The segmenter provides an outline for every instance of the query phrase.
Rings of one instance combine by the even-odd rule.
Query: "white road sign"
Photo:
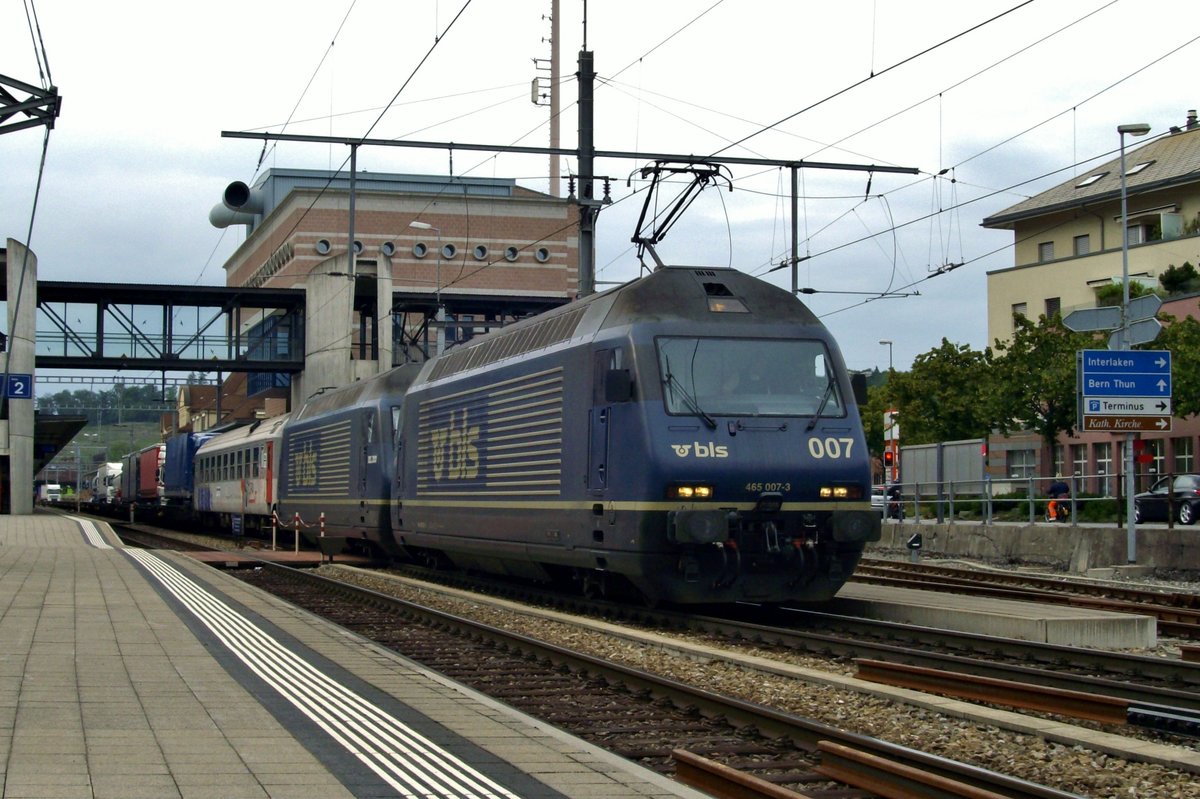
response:
[[[1107,415],[1112,414],[1128,416],[1172,416],[1172,403],[1170,397],[1163,398],[1145,397],[1085,397],[1084,402],[1086,415],[1102,414]]]

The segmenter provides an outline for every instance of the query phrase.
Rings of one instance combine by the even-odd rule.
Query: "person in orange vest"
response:
[[[1062,500],[1068,496],[1070,492],[1069,486],[1061,480],[1061,475],[1056,475],[1056,480],[1049,485],[1048,493],[1051,498],[1048,504],[1047,515],[1049,521],[1065,521],[1069,512]]]

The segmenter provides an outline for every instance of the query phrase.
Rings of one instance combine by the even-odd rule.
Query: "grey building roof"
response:
[[[248,234],[295,190],[305,189],[348,193],[350,185],[350,176],[346,171],[270,168],[257,178],[241,206],[230,204],[230,191],[235,186],[246,186],[240,182],[229,185],[222,202],[216,204],[210,213],[210,222],[217,227],[241,224],[248,225]],[[358,171],[355,176],[356,192],[384,192],[392,194],[437,194],[449,197],[472,197],[505,198],[521,197],[557,200],[549,195],[518,186],[515,179],[465,176],[440,176],[384,173]]]
[[[1125,163],[1127,175],[1126,179],[1127,195],[1131,198],[1164,189],[1200,181],[1200,126],[1190,126],[1187,130],[1175,129],[1170,133],[1135,149],[1126,148]],[[1119,157],[1095,167],[1048,190],[1020,202],[984,219],[981,224],[985,228],[1012,229],[1017,222],[1084,206],[1091,206],[1120,201],[1120,161]],[[1138,164],[1149,164],[1137,171]]]

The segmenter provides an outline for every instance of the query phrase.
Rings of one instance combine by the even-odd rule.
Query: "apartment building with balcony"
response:
[[[982,220],[982,227],[1014,231],[1014,265],[987,273],[988,342],[1011,340],[1016,315],[1032,319],[1099,305],[1097,296],[1123,283],[1120,160],[1119,156]],[[1159,278],[1168,268],[1189,263],[1200,269],[1200,123],[1193,109],[1183,123],[1139,146],[1126,138],[1125,167],[1129,279],[1151,289],[1160,289]],[[1046,447],[1035,434],[992,439],[987,470],[995,477],[1007,478],[1074,474],[1083,478],[1078,489],[1101,494],[1115,494],[1125,435],[1088,433],[1060,437],[1053,447]],[[1157,475],[1199,471],[1200,419],[1175,417],[1171,432],[1141,434],[1138,489],[1144,489]],[[1200,316],[1197,294],[1165,298],[1162,312],[1177,317]]]

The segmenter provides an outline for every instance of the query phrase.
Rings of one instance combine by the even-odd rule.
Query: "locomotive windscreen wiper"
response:
[[[687,407],[697,416],[703,420],[705,424],[711,431],[717,429],[717,424],[713,418],[701,408],[697,402],[668,368],[663,382],[670,388],[672,385],[679,393],[681,398]]]
[[[823,396],[814,414],[805,429],[806,432],[811,432],[816,425],[818,420],[823,413],[829,401],[833,395],[835,384],[833,375],[830,373]]]

